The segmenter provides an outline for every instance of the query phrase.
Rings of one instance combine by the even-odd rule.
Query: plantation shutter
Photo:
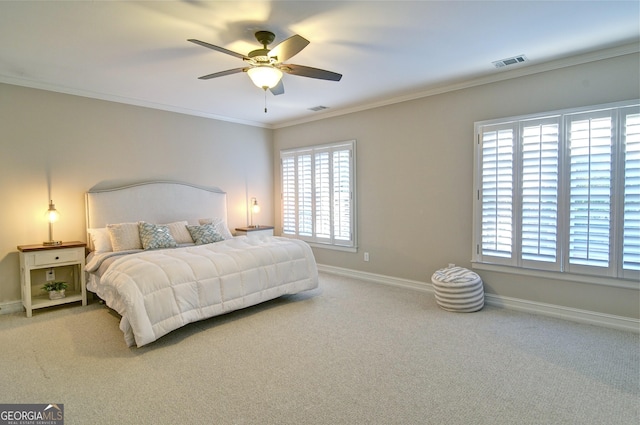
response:
[[[635,101],[611,104],[475,123],[476,142],[474,184],[477,192],[474,201],[473,259],[476,263],[562,273],[618,278],[638,282],[640,278],[640,105]]]
[[[559,180],[559,117],[541,120],[529,121],[522,125],[522,145],[521,222],[521,253],[523,262],[530,261],[553,263],[555,269],[559,269],[558,246],[558,202]]]
[[[612,166],[613,138],[611,111],[571,116],[567,128],[567,137],[569,148],[569,249],[568,255],[569,269],[578,270],[580,266],[608,268],[610,263]],[[579,266],[574,269],[571,265]]]
[[[304,236],[313,236],[313,210],[312,199],[313,195],[312,190],[312,162],[310,153],[298,156],[298,168],[297,175],[298,195],[297,199],[298,213],[298,234]]]
[[[352,151],[343,149],[333,153],[334,181],[334,224],[335,222],[334,231],[335,239],[344,242],[349,242],[353,240],[352,227],[352,213],[353,209],[352,196]]]
[[[315,156],[315,177],[316,199],[316,237],[324,239],[330,239],[332,234],[331,203],[332,196],[331,189],[330,156],[329,152],[318,152]]]
[[[481,218],[481,252],[483,257],[494,257],[495,262],[507,262],[503,259],[511,259],[514,245],[513,230],[513,202],[514,184],[513,180],[515,127],[507,125],[498,127],[487,127],[482,130],[482,139],[481,156],[482,170],[480,194],[482,211]]]
[[[622,265],[623,270],[631,270],[636,271],[640,270],[640,114],[636,113],[629,113],[623,116],[624,124],[624,199],[623,242]]]
[[[296,191],[296,158],[292,156],[282,157],[282,205],[283,227],[283,233],[292,235],[297,233],[297,222],[296,218],[297,214]]]
[[[281,152],[282,166],[282,198],[283,234],[297,237],[312,242],[350,248],[355,246],[354,218],[355,210],[353,202],[354,185],[354,157],[355,141],[285,151]]]

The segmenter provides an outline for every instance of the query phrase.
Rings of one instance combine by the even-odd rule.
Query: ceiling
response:
[[[0,1],[0,82],[61,92],[272,128],[424,95],[438,88],[495,76],[518,68],[533,67],[563,58],[623,46],[637,50],[640,37],[640,1],[220,1]],[[198,39],[243,54],[260,47],[253,34],[259,30],[271,30],[277,37],[270,47],[297,33],[310,41],[309,46],[287,62],[343,73],[339,83],[284,74],[285,93],[277,97],[254,86],[245,72],[205,81],[196,77],[243,66],[241,59],[190,43],[187,39]],[[497,68],[491,62],[524,54],[529,61],[509,67]],[[320,106],[329,108],[317,113],[308,109]]]

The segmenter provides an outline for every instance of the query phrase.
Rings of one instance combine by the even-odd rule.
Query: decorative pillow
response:
[[[173,248],[177,246],[176,241],[171,234],[168,226],[164,225],[159,225],[143,222],[139,222],[138,225],[140,239],[144,250],[167,248]]]
[[[110,237],[112,247],[114,252],[138,249],[142,249],[142,244],[139,235],[138,223],[121,223],[119,224],[108,224],[107,227]]]
[[[169,231],[173,238],[175,239],[176,243],[181,244],[192,243],[194,242],[189,232],[186,227],[188,223],[187,221],[182,221],[166,224],[169,229]]]
[[[107,228],[91,228],[87,230],[89,234],[90,240],[90,246],[93,251],[99,253],[105,252],[109,252],[113,251],[109,233]]]
[[[218,242],[224,240],[222,236],[216,231],[213,225],[209,224],[199,225],[201,226],[192,225],[188,225],[187,228],[196,245],[213,243]]]
[[[217,233],[220,234],[223,239],[232,239],[233,237],[227,226],[225,221],[220,218],[209,218],[205,219],[200,219],[199,222],[200,225],[209,224],[213,225]]]

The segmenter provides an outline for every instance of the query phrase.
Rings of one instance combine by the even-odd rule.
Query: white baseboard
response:
[[[640,333],[640,320],[622,316],[618,316],[597,312],[572,308],[564,306],[543,303],[526,300],[494,295],[495,294],[485,294],[485,302],[490,305],[498,307],[537,314],[569,320],[582,323],[596,325],[615,329]]]
[[[13,313],[22,312],[24,311],[23,306],[21,301],[16,301],[12,302],[4,303],[0,304],[0,315],[3,314],[9,314]]]
[[[640,320],[633,318],[612,315],[586,310],[582,310],[564,306],[543,303],[485,293],[485,303],[497,307],[538,314],[588,324],[596,325],[615,329],[640,333]],[[337,267],[318,264],[318,270],[324,272],[342,276],[355,278],[375,283],[434,293],[433,287],[431,283],[398,278]]]
[[[428,292],[434,292],[431,283],[417,281],[376,274],[337,267],[318,264],[318,271],[325,272],[346,277],[350,277],[376,283],[393,286]]]

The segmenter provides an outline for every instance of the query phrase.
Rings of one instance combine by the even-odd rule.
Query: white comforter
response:
[[[316,263],[310,246],[302,241],[278,237],[250,237],[242,236],[212,244],[142,252],[119,256],[99,278],[99,284],[94,284],[89,288],[122,316],[120,326],[128,346],[136,345],[141,347],[186,324],[263,302],[287,294],[292,294],[318,287],[318,276]],[[108,255],[98,255],[87,263],[87,272],[96,271]]]

